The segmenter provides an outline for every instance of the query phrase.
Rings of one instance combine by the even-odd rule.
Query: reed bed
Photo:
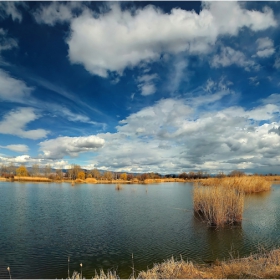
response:
[[[44,177],[37,177],[21,176],[15,176],[14,179],[16,181],[23,181],[38,182],[52,182],[52,180],[48,178]]]
[[[242,217],[244,206],[244,194],[233,189],[229,189],[225,191],[223,187],[218,186],[210,187],[201,186],[196,184],[193,191],[193,196],[194,212],[207,222],[208,226],[222,227],[226,225],[230,225],[242,222]]]
[[[210,178],[202,180],[199,182],[204,186],[208,186],[223,187],[227,189],[234,189],[239,191],[240,192],[244,192],[245,194],[256,193],[265,191],[269,191],[271,188],[271,182],[267,180],[263,177],[257,176],[243,176],[241,177],[237,177],[215,178]]]

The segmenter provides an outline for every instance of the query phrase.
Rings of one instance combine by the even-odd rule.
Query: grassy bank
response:
[[[173,257],[159,264],[154,264],[152,268],[145,271],[141,271],[133,276],[133,272],[130,279],[280,279],[280,249],[275,250],[259,252],[258,254],[251,254],[250,256],[243,258],[232,259],[225,261],[219,261],[217,260],[211,264],[196,264],[190,261],[181,260],[177,261]],[[102,270],[94,276],[93,279],[120,279],[118,276],[116,271],[110,271],[106,273]],[[80,279],[80,274],[75,271],[71,279]]]

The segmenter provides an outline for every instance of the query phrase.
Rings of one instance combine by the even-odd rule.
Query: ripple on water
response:
[[[240,256],[247,255],[253,250],[257,250],[259,244],[271,247],[280,245],[278,236],[280,231],[280,187],[275,185],[272,192],[264,194],[247,197],[245,203],[246,207],[242,227],[228,228],[216,230],[207,228],[206,224],[193,218],[192,205],[192,186],[188,184],[181,184],[171,183],[159,185],[125,185],[124,189],[117,192],[114,185],[82,185],[73,187],[69,184],[28,184],[0,182],[0,205],[7,211],[1,211],[0,216],[1,225],[0,240],[0,278],[8,278],[6,267],[10,265],[13,278],[67,278],[68,256],[70,256],[70,271],[80,270],[79,264],[83,262],[83,276],[88,277],[94,276],[94,270],[101,268],[108,269],[117,268],[120,276],[126,278],[131,275],[132,260],[131,256],[133,252],[135,269],[139,271],[151,267],[153,263],[160,262],[172,256],[199,262],[215,260],[217,258],[229,258],[229,251],[238,251]]]

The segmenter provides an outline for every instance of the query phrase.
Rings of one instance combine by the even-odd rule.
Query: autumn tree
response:
[[[80,165],[74,164],[72,164],[70,169],[68,171],[68,177],[72,180],[73,180],[77,179],[78,175],[79,172],[82,171]]]
[[[108,171],[106,171],[106,173],[105,171],[103,175],[104,179],[111,181],[113,179],[113,175],[112,172]]]
[[[83,171],[79,171],[77,177],[79,179],[84,180],[85,178],[85,172]]]
[[[128,181],[132,181],[134,179],[134,175],[132,174],[127,174],[127,179]]]
[[[101,175],[99,171],[95,168],[95,169],[92,170],[91,173],[93,177],[94,178],[98,180],[101,178]]]
[[[120,176],[120,179],[126,181],[127,179],[127,174],[126,173],[122,173]]]
[[[20,166],[20,167],[16,169],[16,172],[17,176],[28,176],[28,172],[26,167],[23,165]]]

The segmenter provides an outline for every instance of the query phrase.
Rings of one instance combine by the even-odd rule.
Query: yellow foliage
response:
[[[122,173],[120,176],[120,179],[126,181],[127,179],[127,174],[126,173]]]
[[[25,166],[23,165],[20,166],[20,167],[16,169],[16,172],[17,176],[28,176],[28,172]]]
[[[78,173],[78,174],[77,178],[83,180],[85,179],[85,172],[81,171]]]

